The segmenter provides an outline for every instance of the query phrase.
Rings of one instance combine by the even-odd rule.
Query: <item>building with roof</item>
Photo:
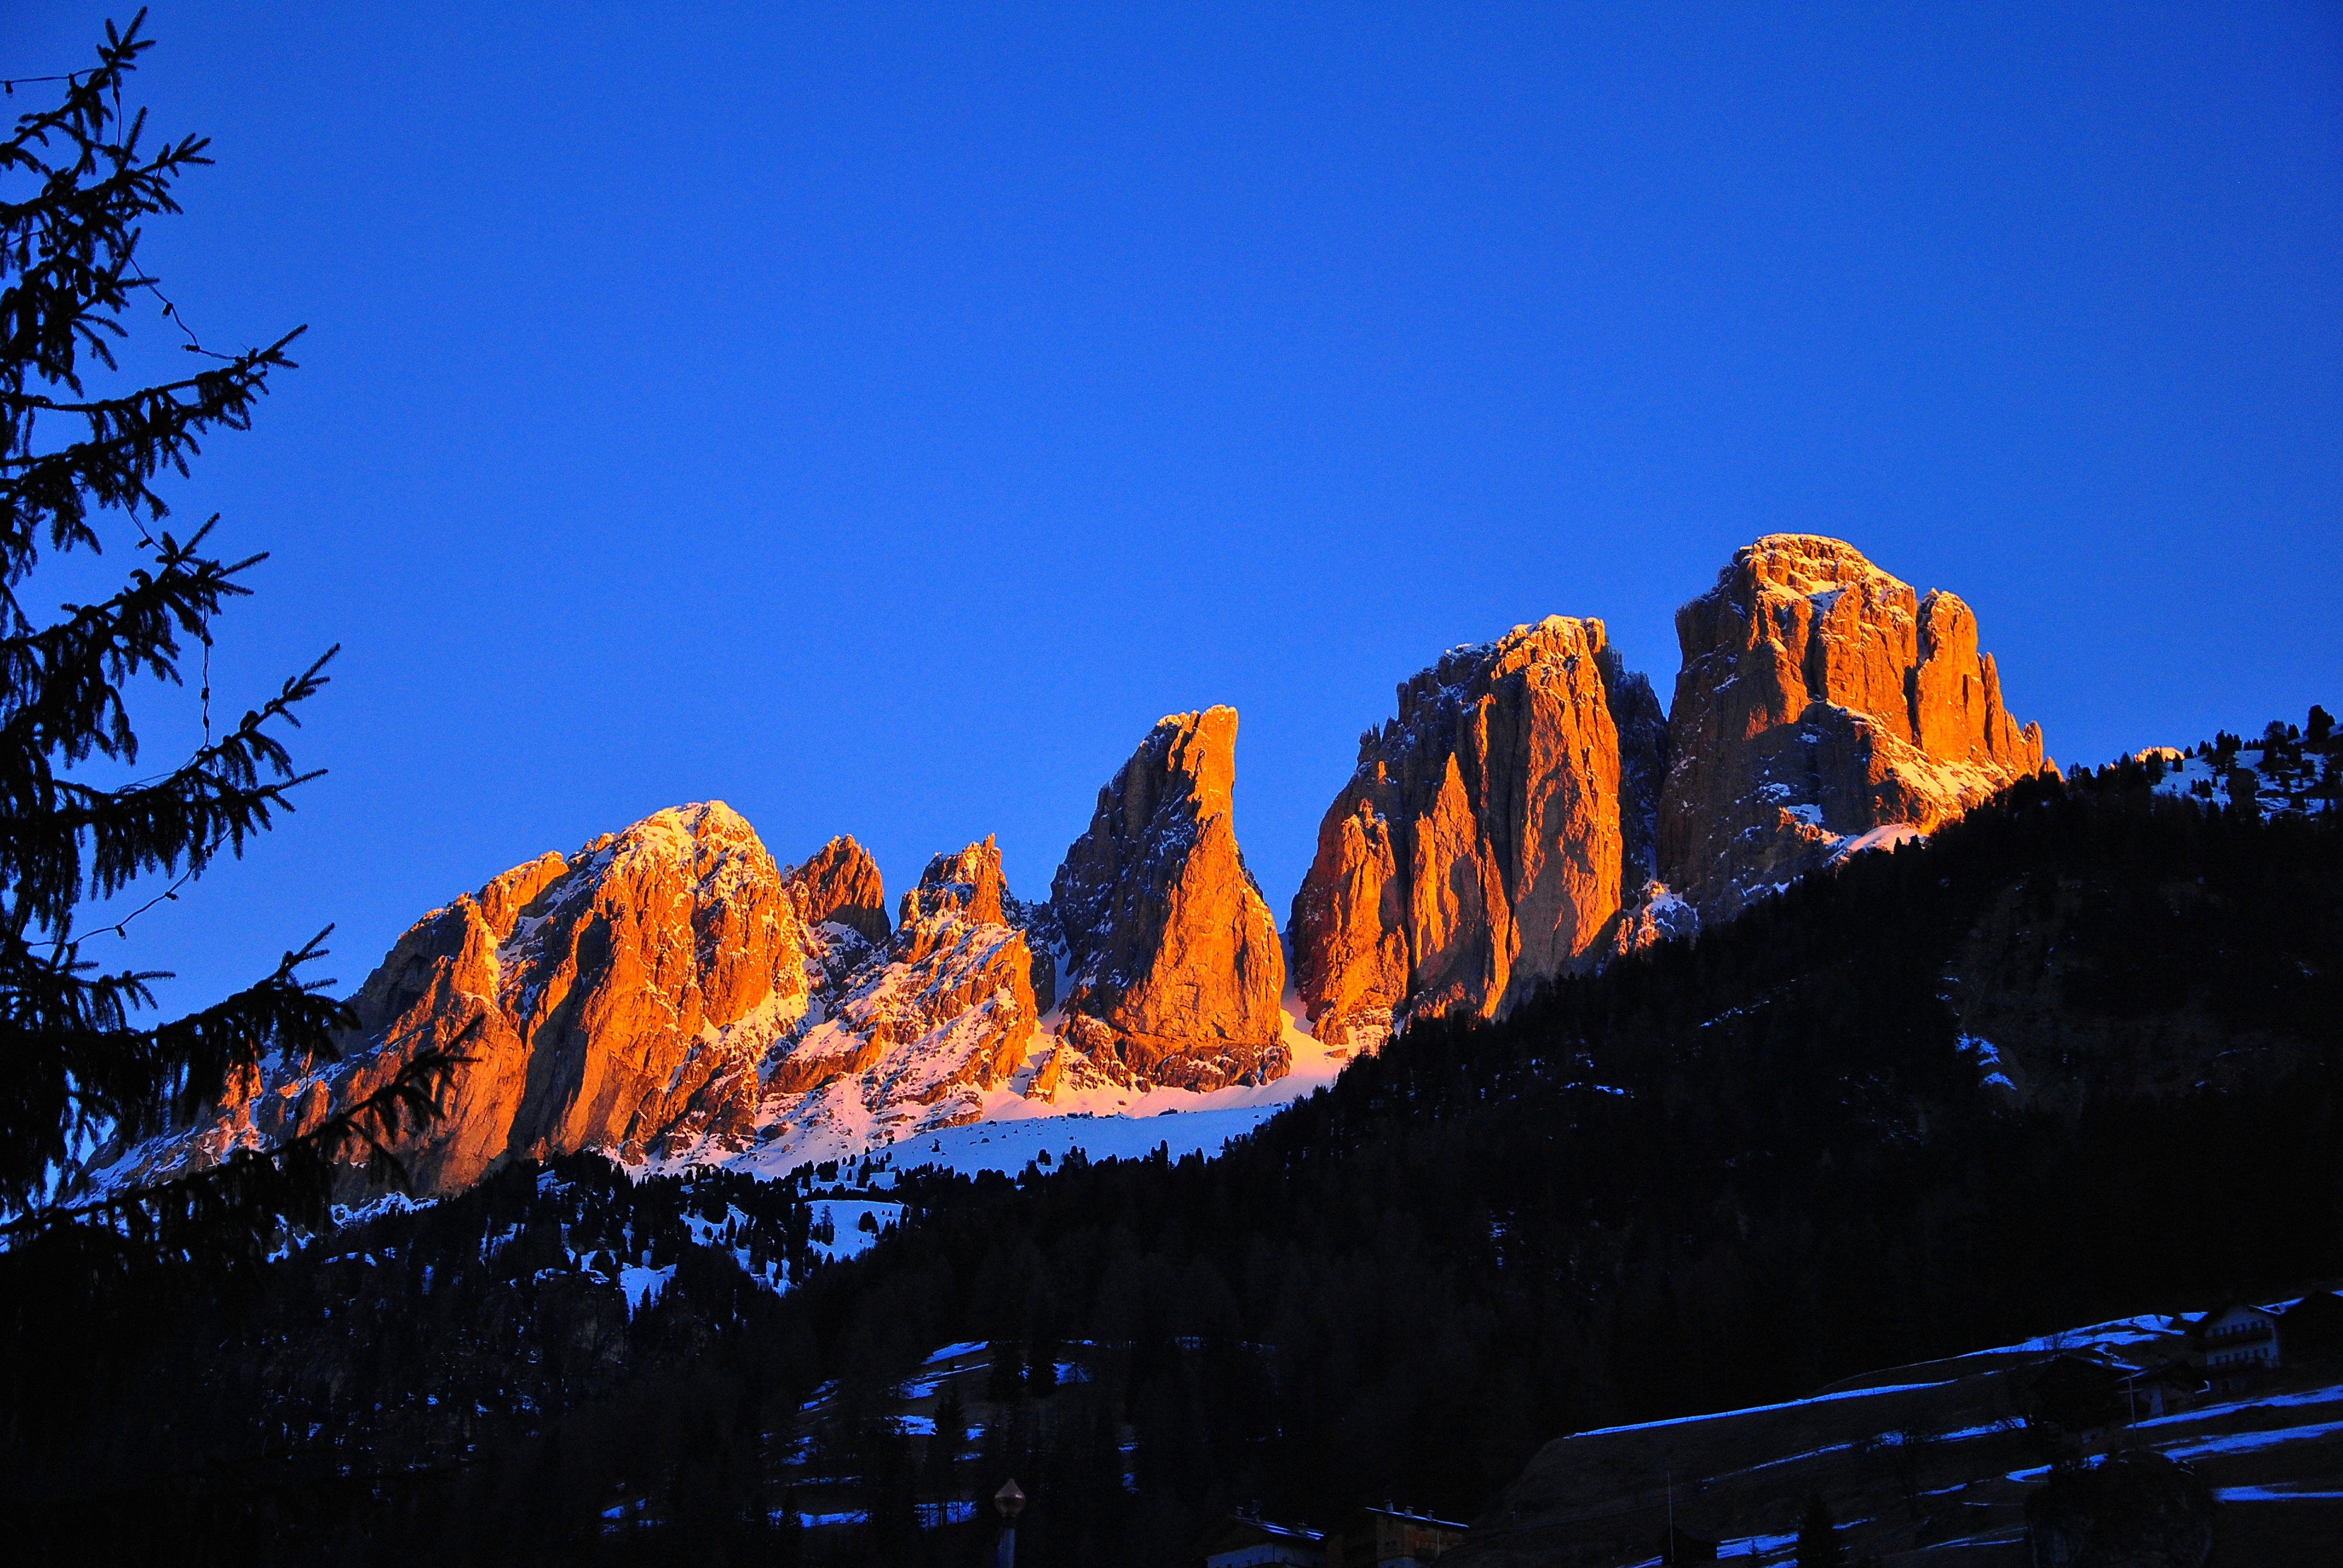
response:
[[[2282,1359],[2278,1314],[2251,1303],[2237,1302],[2209,1311],[2193,1328],[2206,1377],[2217,1387],[2234,1388],[2256,1372],[2278,1366]]]
[[[1326,1568],[1413,1568],[1417,1564],[1430,1563],[1465,1538],[1467,1525],[1389,1506],[1363,1509],[1340,1528],[1329,1533]]]
[[[2129,1364],[2123,1370],[2120,1386],[2127,1422],[2161,1418],[2187,1408],[2208,1390],[2207,1381],[2185,1355],[2167,1358],[2143,1358],[2143,1364]]]

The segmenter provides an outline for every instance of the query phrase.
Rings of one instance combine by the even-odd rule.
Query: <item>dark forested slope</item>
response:
[[[1555,990],[1497,1024],[1419,1026],[1217,1161],[1099,1162],[1008,1179],[914,1174],[899,1183],[908,1220],[857,1262],[815,1267],[789,1295],[695,1320],[688,1350],[616,1358],[539,1397],[538,1417],[443,1463],[430,1507],[395,1480],[313,1512],[342,1561],[488,1550],[503,1562],[709,1539],[724,1552],[954,1563],[983,1551],[982,1528],[906,1529],[913,1501],[998,1484],[908,1442],[865,1446],[873,1523],[833,1539],[763,1536],[808,1462],[774,1441],[818,1382],[880,1390],[946,1342],[1081,1342],[1091,1382],[1056,1394],[994,1455],[1033,1493],[1024,1561],[1187,1562],[1197,1527],[1238,1502],[1310,1519],[1391,1496],[1458,1516],[1482,1508],[1544,1439],[1577,1428],[1797,1395],[1852,1372],[1962,1351],[2159,1302],[2343,1270],[2343,1160],[2333,1048],[2343,981],[2343,859],[2331,827],[2162,799],[2130,768],[2018,789],[1926,844],[1810,879],[1692,946],[1666,946]],[[372,1270],[382,1326],[344,1372],[343,1405],[432,1397],[429,1332],[389,1328],[414,1275]],[[612,1532],[599,1514],[621,1482],[659,1524]],[[1135,1490],[1109,1480],[1121,1435]]]
[[[929,1216],[800,1302],[833,1335],[882,1299],[911,1343],[1013,1336],[1035,1324],[1116,1345],[1141,1441],[1177,1450],[1160,1474],[1195,1513],[1256,1496],[1305,1516],[1394,1494],[1460,1514],[1482,1505],[1542,1438],[1574,1428],[1793,1395],[1854,1371],[1976,1347],[2163,1298],[2330,1271],[2338,1264],[2336,1039],[2343,869],[2331,828],[2157,800],[2137,768],[2062,784],[2030,784],[1920,849],[1864,859],[1801,885],[1693,947],[1668,947],[1562,989],[1498,1025],[1421,1027],[1220,1161],[1076,1170],[1026,1182],[934,1181],[912,1191]],[[1242,1349],[1219,1358],[1166,1352],[1182,1339]],[[1963,1003],[2013,1031],[1980,1040]],[[1986,1083],[2007,1064],[2030,1086]]]

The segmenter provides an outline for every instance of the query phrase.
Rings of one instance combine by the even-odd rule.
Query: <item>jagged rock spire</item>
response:
[[[1051,905],[1067,947],[1072,981],[1067,1000],[1069,1038],[1095,1058],[1110,1054],[1131,1071],[1175,1087],[1211,1088],[1225,1081],[1280,1077],[1291,1064],[1282,1046],[1284,965],[1275,923],[1239,850],[1232,813],[1237,712],[1219,707],[1164,718],[1101,791],[1090,828],[1070,849],[1052,882]]]

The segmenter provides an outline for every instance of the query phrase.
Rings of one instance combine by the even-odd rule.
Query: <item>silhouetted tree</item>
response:
[[[1035,1397],[1045,1398],[1055,1392],[1058,1385],[1056,1361],[1058,1346],[1054,1334],[1045,1329],[1037,1332],[1028,1349],[1025,1379],[1027,1388]]]
[[[109,24],[95,67],[73,74],[55,106],[21,116],[0,149],[0,1353],[21,1409],[47,1367],[86,1373],[72,1347],[126,1339],[113,1317],[191,1271],[216,1280],[258,1261],[283,1218],[322,1223],[333,1161],[428,1107],[447,1062],[437,1058],[305,1137],[166,1185],[92,1198],[74,1186],[75,1165],[113,1139],[144,1135],[264,1055],[327,1059],[347,1010],[304,977],[324,935],[298,947],[256,984],[183,1019],[146,1024],[156,972],[105,970],[86,956],[76,917],[85,901],[122,898],[143,877],[168,881],[142,909],[173,899],[223,852],[239,854],[302,783],[280,735],[321,687],[332,649],[217,734],[211,725],[208,657],[216,619],[261,555],[229,561],[208,552],[216,517],[183,536],[161,527],[170,509],[153,486],[166,473],[183,474],[211,432],[244,429],[295,336],[228,356],[185,344],[204,367],[181,380],[115,391],[88,385],[118,370],[114,350],[135,297],[146,293],[177,319],[136,257],[144,217],[178,212],[173,184],[207,158],[197,136],[146,147],[144,110],[123,121],[119,94],[149,42],[138,36],[144,12],[123,32]],[[202,650],[202,743],[180,762],[127,783],[100,784],[79,776],[92,763],[114,778],[133,773],[141,751],[127,714],[128,690],[146,680],[183,687],[195,650]],[[27,614],[28,587],[44,554],[99,553],[110,538],[145,558],[117,592],[43,624]],[[133,910],[93,930],[128,936]],[[37,1358],[15,1353],[28,1337],[44,1347]]]
[[[1819,1493],[1811,1493],[1798,1533],[1795,1559],[1796,1568],[1844,1568],[1845,1553],[1832,1513]]]
[[[948,1380],[933,1412],[934,1431],[927,1445],[922,1478],[927,1489],[947,1501],[957,1496],[960,1482],[960,1453],[967,1440],[967,1414],[956,1383]]]
[[[988,1346],[989,1367],[986,1396],[996,1403],[1012,1403],[1022,1393],[1024,1367],[1022,1352],[1016,1342],[996,1340]]]

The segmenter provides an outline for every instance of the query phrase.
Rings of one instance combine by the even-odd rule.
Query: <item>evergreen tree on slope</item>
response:
[[[214,354],[186,335],[194,374],[163,384],[106,392],[86,383],[120,375],[114,350],[133,305],[176,316],[136,257],[144,216],[177,213],[172,185],[206,159],[202,138],[144,146],[145,111],[123,118],[121,89],[146,48],[139,15],[124,32],[109,24],[96,67],[74,73],[55,107],[23,115],[0,145],[0,1351],[12,1411],[24,1411],[43,1362],[20,1349],[106,1342],[108,1325],[176,1280],[218,1282],[264,1257],[282,1221],[322,1223],[335,1161],[356,1157],[430,1109],[457,1058],[437,1057],[298,1139],[145,1191],[91,1194],[74,1177],[94,1148],[154,1131],[266,1056],[330,1060],[347,1010],[307,977],[323,932],[249,988],[181,1019],[148,1023],[156,972],[102,970],[75,921],[85,900],[171,900],[224,851],[239,854],[311,775],[297,772],[280,734],[323,685],[330,651],[216,735],[202,692],[206,740],[185,759],[121,785],[87,782],[132,773],[141,756],[126,700],[144,682],[179,687],[257,555],[230,562],[208,552],[213,521],[177,534],[156,482],[186,470],[206,435],[244,428],[296,335],[233,355]],[[140,560],[118,592],[43,623],[26,609],[43,554],[98,553],[108,544],[132,546]],[[96,932],[131,934],[129,912]],[[10,1419],[0,1449],[24,1436]]]
[[[1832,1513],[1819,1493],[1811,1493],[1797,1535],[1795,1559],[1795,1568],[1845,1568],[1845,1553]]]

